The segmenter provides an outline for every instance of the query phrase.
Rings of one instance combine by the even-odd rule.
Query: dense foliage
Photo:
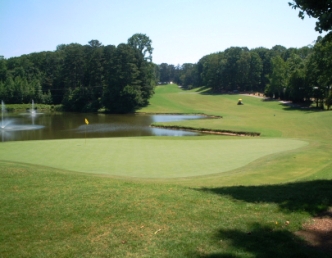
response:
[[[248,92],[264,92],[267,97],[276,98],[298,102],[308,102],[315,100],[317,106],[324,107],[324,101],[328,108],[332,105],[330,94],[330,86],[332,82],[331,72],[332,64],[329,57],[332,53],[332,44],[328,37],[323,39],[319,36],[314,46],[307,46],[300,48],[287,48],[277,45],[270,49],[261,47],[250,50],[244,47],[231,47],[222,52],[215,53],[204,56],[195,64],[184,64],[180,66],[169,65],[165,63],[159,65],[160,78],[160,82],[167,82],[172,81],[177,83],[184,88],[189,89],[194,87],[203,86],[209,87],[213,92],[218,93],[247,91]]]
[[[196,64],[188,63],[175,66],[171,64],[163,63],[159,65],[152,63],[152,50],[151,41],[145,34],[135,34],[124,44],[103,46],[98,40],[91,40],[87,46],[74,43],[67,45],[59,45],[55,52],[46,52],[34,53],[18,57],[0,60],[0,98],[7,103],[29,103],[33,98],[35,102],[50,104],[63,104],[64,110],[81,112],[94,111],[103,108],[112,113],[128,113],[147,105],[149,99],[153,93],[153,87],[158,80],[160,85],[171,82],[179,84],[185,89],[201,86],[205,86],[215,93],[238,92],[264,92],[267,97],[289,100],[296,102],[310,102],[315,101],[317,107],[324,108],[324,104],[329,109],[332,105],[331,85],[332,81],[331,73],[332,65],[330,58],[332,51],[332,42],[330,33],[324,38],[318,37],[314,46],[307,46],[300,48],[287,48],[277,45],[269,49],[262,47],[251,49],[244,47],[231,47],[222,52],[214,53],[204,56]]]
[[[324,31],[328,31],[332,29],[332,1],[330,0],[316,1],[318,0],[293,0],[293,2],[289,2],[289,5],[293,7],[292,8],[296,9],[300,9],[299,14],[298,14],[301,19],[304,19],[306,13],[309,17],[313,17],[318,19],[315,30],[319,31],[320,32]]]
[[[127,44],[121,44],[117,46],[110,45],[104,46],[97,40],[91,40],[87,46],[74,43],[58,45],[56,51],[35,53],[7,59],[0,60],[0,98],[7,103],[29,103],[33,98],[35,102],[51,104],[63,104],[64,109],[68,111],[95,111],[102,107],[106,108],[109,112],[118,113],[130,112],[147,104],[149,99],[153,93],[153,88],[155,84],[155,67],[152,62],[152,52],[151,41],[145,34],[136,34],[129,38]]]

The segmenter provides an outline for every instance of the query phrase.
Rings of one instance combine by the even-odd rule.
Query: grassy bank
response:
[[[5,104],[6,110],[10,112],[17,111],[22,111],[29,110],[32,108],[32,104],[30,103],[28,104]],[[59,110],[61,109],[61,105],[52,105],[35,103],[34,106],[35,109],[39,110],[48,111],[55,110]]]
[[[256,138],[216,136],[186,137],[148,137],[124,139],[89,139],[85,140],[13,142],[0,143],[0,257],[330,257],[330,255],[306,246],[305,242],[294,234],[306,222],[332,205],[331,112],[292,108],[275,101],[266,102],[261,99],[248,96],[230,95],[211,95],[203,88],[184,92],[175,85],[158,87],[150,105],[139,111],[157,113],[202,113],[224,117],[219,119],[193,120],[161,124],[221,130],[260,132],[261,136]],[[236,105],[238,98],[243,98],[244,106]]]

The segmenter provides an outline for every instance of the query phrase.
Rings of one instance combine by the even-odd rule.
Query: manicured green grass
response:
[[[170,86],[159,86],[156,90],[156,94],[150,101],[151,105],[141,110],[143,112],[151,112],[156,111],[160,112],[199,113],[203,113],[213,115],[220,115],[224,119],[202,120],[194,120],[166,124],[186,125],[192,127],[203,128],[208,127],[212,129],[220,129],[240,131],[248,131],[261,132],[263,137],[267,137],[306,138],[310,137],[316,140],[318,135],[321,135],[317,138],[331,139],[331,133],[332,117],[330,112],[325,112],[313,111],[306,109],[294,109],[288,106],[283,105],[277,101],[263,101],[262,99],[250,96],[238,95],[209,95],[197,90],[185,91],[178,89],[175,84]],[[243,99],[244,105],[236,105],[239,97]]]
[[[40,141],[8,142],[4,144],[4,148],[0,148],[0,156],[3,160],[28,163],[81,172],[96,173],[128,177],[163,178],[189,177],[220,173],[238,168],[264,156],[295,149],[305,146],[306,142],[296,140],[268,139],[222,140],[215,138],[205,140],[205,137],[187,139],[183,141],[166,137],[162,139],[131,138],[91,139],[54,140],[50,141]]]
[[[223,173],[221,182],[214,177],[206,177],[188,182],[188,184],[228,185],[239,184],[258,184],[284,182],[311,176],[315,178],[321,177],[321,170],[332,165],[332,148],[331,144],[332,134],[332,113],[328,111],[321,111],[306,109],[294,108],[284,105],[277,101],[263,101],[263,99],[250,96],[232,94],[216,95],[210,94],[203,88],[186,91],[181,90],[176,85],[158,86],[155,94],[151,101],[151,105],[141,110],[143,112],[151,112],[155,108],[165,113],[167,109],[180,113],[186,112],[178,106],[186,106],[190,113],[202,113],[222,116],[222,119],[199,120],[192,120],[179,122],[159,123],[163,125],[174,125],[198,128],[208,128],[222,130],[261,132],[261,138],[277,137],[281,139],[297,139],[306,141],[310,143],[308,148],[299,150],[294,155],[282,154],[258,160],[244,167],[233,171],[226,177],[227,173]],[[236,105],[239,98],[243,99],[244,105]],[[160,104],[164,99],[168,100],[167,105]],[[325,173],[323,177],[332,177]]]
[[[157,87],[151,105],[139,111],[143,112],[180,113],[201,113],[224,116],[220,119],[196,120],[164,124],[225,130],[262,132],[262,136],[257,138],[214,136],[188,137],[157,137],[98,139],[55,141],[8,142],[0,143],[0,257],[330,257],[331,255],[308,247],[294,232],[300,229],[303,223],[311,221],[312,216],[327,209],[332,203],[332,148],[331,143],[332,113],[290,108],[276,101],[266,102],[254,97],[234,95],[211,95],[203,88],[184,92],[175,85]],[[243,98],[244,106],[236,106],[237,98]]]

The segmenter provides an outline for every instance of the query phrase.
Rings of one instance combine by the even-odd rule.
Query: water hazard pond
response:
[[[2,141],[42,140],[53,139],[85,138],[118,137],[145,136],[194,136],[201,135],[198,133],[185,131],[155,128],[149,126],[155,122],[163,122],[178,121],[194,119],[202,119],[207,117],[200,115],[158,115],[136,114],[119,115],[105,114],[92,114],[70,113],[62,112],[64,113],[39,113],[35,114],[25,113],[6,113],[0,124],[5,125],[0,131]],[[89,125],[84,124],[85,118],[89,120]]]

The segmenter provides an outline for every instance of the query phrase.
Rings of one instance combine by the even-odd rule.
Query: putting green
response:
[[[173,178],[197,176],[219,173],[235,169],[244,166],[253,161],[264,156],[295,149],[308,145],[304,141],[288,139],[247,139],[203,138],[193,138],[182,140],[178,138],[153,138],[143,137],[139,138],[109,138],[87,139],[85,144],[85,139],[55,140],[12,142],[0,143],[0,159],[5,161],[22,162],[81,172],[95,173],[131,177],[154,178]]]

